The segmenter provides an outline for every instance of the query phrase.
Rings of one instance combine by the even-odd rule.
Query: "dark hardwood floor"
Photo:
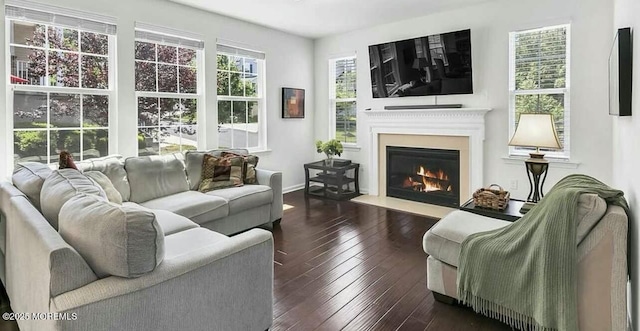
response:
[[[9,300],[4,287],[0,282],[0,314],[8,313],[12,312],[9,302]],[[3,318],[0,318],[0,331],[18,331],[17,322],[13,321],[8,321]]]
[[[293,207],[285,211],[281,226],[274,228],[275,248],[274,314],[273,330],[510,330],[509,326],[477,314],[465,307],[447,305],[435,301],[426,287],[426,256],[422,248],[422,236],[437,220],[347,201],[341,202],[306,197],[302,191],[285,194],[285,204]]]
[[[285,194],[285,204],[292,207],[285,211],[281,224],[273,229],[275,241],[274,319],[272,330],[447,330],[511,330],[507,326],[497,321],[476,314],[470,309],[436,302],[426,287],[426,256],[422,249],[422,236],[437,220],[346,201],[340,202],[306,197],[302,191]],[[0,286],[0,312],[11,311],[4,288]],[[17,324],[0,319],[0,331],[17,331]]]

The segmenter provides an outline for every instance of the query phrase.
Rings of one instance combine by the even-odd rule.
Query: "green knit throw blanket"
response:
[[[578,330],[577,309],[577,253],[576,230],[579,221],[576,216],[579,196],[584,193],[596,193],[610,204],[619,205],[629,211],[622,191],[616,190],[591,177],[584,175],[570,175],[558,182],[540,202],[518,221],[501,229],[471,235],[462,242],[458,271],[458,297],[460,301],[472,307],[475,311],[500,320],[515,328],[545,331],[549,330],[572,331]]]

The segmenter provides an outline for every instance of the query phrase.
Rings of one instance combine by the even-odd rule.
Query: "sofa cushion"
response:
[[[40,211],[41,209],[40,196],[41,190],[46,178],[51,174],[52,170],[45,164],[34,162],[25,162],[23,163],[18,163],[15,168],[12,177],[12,181],[15,187],[25,194],[34,206]]]
[[[202,224],[216,219],[228,216],[229,212],[227,201],[222,198],[205,194],[195,191],[187,191],[151,200],[141,203],[142,206],[154,210],[167,210],[187,218],[198,224]]]
[[[117,205],[93,195],[79,194],[65,203],[60,212],[60,227],[59,232],[63,239],[76,249],[94,271],[98,277],[105,277],[111,275],[129,278],[137,277],[152,271],[160,264],[164,257],[164,234],[158,223],[154,214],[143,209]]]
[[[209,154],[206,154],[203,159],[202,179],[198,189],[199,191],[204,193],[210,191],[230,187],[238,187],[243,185],[243,174],[244,160],[242,156],[230,157],[216,157]]]
[[[42,210],[42,213],[54,228],[58,230],[58,218],[60,210],[67,201],[76,195],[80,193],[95,195],[106,200],[106,194],[102,188],[95,182],[76,169],[63,169],[55,170],[48,176],[43,185],[40,197]]]
[[[156,209],[150,209],[132,202],[126,202],[122,204],[128,207],[135,208],[139,208],[153,213],[156,217],[156,219],[165,236],[169,235],[186,230],[199,227],[199,225],[193,222],[187,218],[169,211]]]
[[[210,154],[217,157],[221,156],[223,151],[237,154],[242,155],[247,155],[248,151],[245,149],[227,149],[223,150],[199,151],[187,151],[185,154],[185,164],[190,190],[197,190],[199,186],[201,181],[202,173],[203,159],[205,154]]]
[[[245,210],[251,209],[262,205],[269,204],[273,201],[273,193],[271,187],[264,185],[246,185],[241,187],[229,188],[216,190],[206,193],[209,195],[219,197],[224,199],[228,202],[230,214],[235,214]]]
[[[252,155],[238,154],[224,151],[226,152],[222,152],[222,157],[228,157],[239,156],[243,158],[243,169],[242,178],[243,184],[258,184],[257,180],[256,169],[259,160],[259,156]]]
[[[230,238],[219,233],[202,228],[198,228],[194,229],[191,229],[174,234],[165,237],[166,258],[169,259],[175,258],[180,256],[189,255],[197,252],[204,247],[220,244],[231,240]]]
[[[172,154],[172,155],[132,157],[125,159],[125,165],[131,188],[131,194],[130,201],[138,203],[144,202],[182,192],[189,190],[185,169],[181,154]]]
[[[129,201],[130,197],[130,186],[124,166],[124,161],[122,155],[111,155],[108,156],[81,161],[76,163],[79,170],[84,171],[99,171],[106,175],[111,181],[113,185],[121,195],[123,201]]]
[[[89,171],[82,173],[93,180],[100,185],[100,187],[104,190],[108,200],[111,202],[122,205],[123,201],[122,196],[114,186],[110,180],[106,175],[101,172],[97,171]]]
[[[470,234],[498,229],[512,224],[511,222],[495,219],[463,211],[457,210],[448,214],[434,225],[423,237],[423,248],[426,253],[441,261],[453,266],[458,266],[461,244]]]
[[[607,209],[607,202],[596,194],[581,194],[578,201],[577,217],[578,221],[576,237],[578,244],[586,237],[591,230],[604,215]]]

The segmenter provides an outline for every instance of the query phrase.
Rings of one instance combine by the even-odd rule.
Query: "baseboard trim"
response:
[[[299,184],[291,186],[284,188],[283,189],[283,193],[288,193],[302,189],[306,186],[305,185],[304,183],[300,184]]]
[[[300,184],[299,184],[283,188],[283,193],[289,193],[303,189],[304,189],[305,185],[304,183]],[[364,195],[368,195],[368,191],[365,187],[365,189],[360,189],[360,193]]]

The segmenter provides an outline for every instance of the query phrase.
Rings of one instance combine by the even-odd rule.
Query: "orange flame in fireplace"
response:
[[[437,171],[427,170],[421,165],[417,175],[421,177],[421,181],[414,181],[413,177],[408,177],[403,184],[404,187],[412,187],[416,191],[430,192],[433,191],[452,191],[452,187],[449,183],[449,177],[443,170],[439,169]]]

